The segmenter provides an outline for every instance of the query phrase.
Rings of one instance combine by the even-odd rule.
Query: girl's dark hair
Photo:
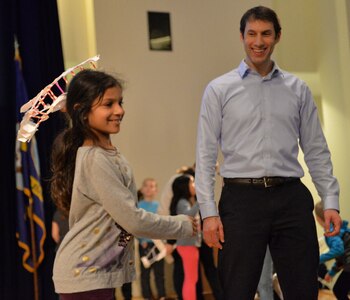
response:
[[[277,15],[274,10],[271,9],[267,7],[262,6],[258,6],[248,10],[242,17],[240,21],[240,31],[242,35],[243,36],[244,36],[245,26],[246,28],[246,23],[250,21],[251,20],[258,20],[271,22],[273,24],[275,32],[276,39],[281,31],[281,28]]]
[[[51,168],[52,172],[51,185],[51,196],[57,207],[67,216],[69,212],[71,200],[74,175],[76,154],[78,149],[83,143],[86,138],[90,139],[97,145],[98,139],[89,126],[87,118],[93,103],[97,99],[102,100],[104,93],[108,88],[117,87],[122,88],[122,83],[112,76],[103,72],[95,70],[88,69],[81,71],[75,75],[68,86],[66,104],[66,111],[68,127],[57,136],[53,144],[51,159]]]
[[[181,175],[175,179],[172,185],[173,195],[170,206],[170,214],[173,215],[177,215],[176,211],[177,205],[180,199],[185,199],[189,200],[191,196],[189,188],[189,183],[191,179],[191,175]]]

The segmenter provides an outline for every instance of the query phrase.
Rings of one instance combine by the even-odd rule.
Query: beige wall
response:
[[[161,187],[179,166],[192,164],[195,159],[196,124],[203,89],[211,79],[237,66],[244,55],[239,38],[239,19],[246,9],[259,4],[269,6],[276,10],[282,22],[282,39],[276,49],[275,58],[280,67],[298,75],[308,83],[316,98],[323,127],[331,150],[335,173],[341,185],[341,212],[344,218],[350,219],[350,185],[348,181],[350,124],[350,85],[348,81],[350,62],[349,39],[350,17],[350,4],[345,0],[296,0],[292,1],[278,0],[265,1],[199,0],[98,0],[59,0],[61,23],[64,51],[67,67],[97,53],[101,55],[99,66],[107,71],[116,72],[128,82],[125,92],[125,104],[126,114],[121,133],[113,137],[113,141],[121,150],[132,164],[138,185],[145,177],[154,176]],[[171,26],[173,42],[173,52],[149,51],[148,46],[147,11],[169,12],[171,16]],[[315,201],[319,199],[306,169],[305,181],[312,191]]]
[[[242,48],[239,40],[238,21],[242,12],[252,5],[255,1],[245,1],[238,5],[236,1],[220,1],[221,4],[208,0],[160,1],[156,0],[140,1],[95,1],[96,30],[97,50],[102,58],[100,65],[108,71],[115,71],[128,81],[125,97],[126,116],[121,134],[114,138],[115,143],[120,147],[132,164],[138,184],[146,177],[151,176],[157,178],[160,188],[179,166],[193,164],[195,157],[196,124],[202,93],[205,86],[212,78],[235,67],[242,58]],[[173,42],[173,51],[169,52],[149,51],[148,46],[147,11],[169,12],[171,16],[171,26]],[[270,1],[263,1],[268,5]]]

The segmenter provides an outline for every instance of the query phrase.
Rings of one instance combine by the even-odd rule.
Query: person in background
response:
[[[145,268],[141,262],[141,282],[142,294],[144,299],[148,300],[152,299],[152,295],[150,281],[150,275],[152,270],[153,270],[156,286],[158,294],[158,299],[164,300],[166,295],[164,281],[165,281],[164,274],[164,258],[151,264],[150,268]],[[144,209],[149,212],[157,213],[159,205],[159,202],[155,200],[156,195],[158,191],[157,184],[156,180],[152,178],[146,178],[143,182],[140,190],[141,194],[141,198],[138,205],[140,208]],[[151,251],[154,246],[154,242],[150,239],[144,238],[139,238],[139,251],[140,257],[145,256]]]
[[[341,225],[341,219],[339,215],[339,185],[334,175],[330,154],[319,120],[316,107],[309,89],[303,81],[279,68],[270,57],[281,38],[281,27],[276,12],[267,7],[257,6],[246,11],[240,20],[240,36],[246,55],[239,67],[211,81],[205,89],[199,115],[196,157],[196,190],[202,218],[204,239],[208,245],[220,249],[218,262],[219,276],[225,300],[253,299],[257,288],[267,246],[270,250],[285,300],[300,299],[316,300],[318,296],[317,272],[319,253],[315,221],[313,215],[313,201],[311,193],[300,180],[305,174],[298,160],[299,145],[303,152],[305,161],[325,208],[324,213],[327,237],[338,235]],[[219,146],[224,158],[220,170],[224,182],[218,209],[214,198],[215,168]]]
[[[197,223],[188,216],[160,216],[146,211],[137,207],[137,190],[131,168],[119,150],[112,144],[110,135],[119,133],[124,115],[122,85],[120,81],[107,73],[95,70],[82,70],[73,77],[68,86],[66,97],[66,109],[69,119],[69,127],[56,137],[54,142],[51,163],[52,161],[51,195],[57,207],[69,216],[69,230],[62,241],[56,254],[53,271],[53,279],[56,292],[60,294],[61,300],[85,300],[89,299],[110,300],[115,299],[115,289],[135,279],[134,254],[134,235],[156,239],[192,237],[197,231]]]
[[[185,300],[196,300],[196,283],[198,279],[199,252],[198,247],[200,247],[201,241],[200,230],[198,230],[198,235],[189,238],[177,239],[177,250],[181,257],[184,271],[184,279],[182,291],[182,298]],[[199,207],[195,197],[195,189],[193,176],[187,175],[182,175],[174,180],[172,187],[173,191],[173,195],[170,207],[170,214],[173,216],[180,214],[188,215],[194,217],[199,216]]]
[[[325,262],[334,259],[336,260],[330,270],[328,270],[324,276],[324,280],[327,282],[331,282],[333,278],[338,272],[342,271],[333,286],[333,292],[338,300],[349,300],[348,295],[350,291],[350,271],[343,270],[344,262],[344,243],[342,238],[345,233],[350,231],[348,227],[348,221],[343,220],[342,226],[339,234],[335,236],[327,237],[326,235],[325,240],[329,250],[325,253],[320,254],[320,266],[325,266]],[[325,228],[324,208],[323,203],[320,201],[315,204],[315,213],[316,219],[319,225]]]
[[[158,212],[161,215],[170,215],[170,209],[171,201],[173,196],[173,192],[172,187],[174,180],[184,174],[188,174],[194,176],[195,171],[193,166],[183,166],[176,170],[175,174],[171,176],[167,182],[162,190],[160,197]]]
[[[176,249],[176,239],[168,239],[166,245],[167,253],[172,255],[174,260],[173,269],[173,283],[174,289],[177,295],[177,300],[182,300],[182,290],[184,279],[184,273],[182,261],[181,257]],[[170,205],[172,200],[173,194],[172,186],[175,179],[179,177],[184,174],[194,175],[194,171],[193,167],[189,166],[182,166],[181,168],[177,169],[175,173],[168,181],[164,187],[161,194],[160,199],[160,204],[158,209],[158,213],[162,215],[170,215]],[[200,281],[200,287],[201,288],[197,288],[197,300],[203,300],[202,291],[202,286]],[[198,283],[200,280],[200,276],[199,278]]]
[[[212,248],[208,247],[206,243],[201,243],[199,250],[200,263],[202,264],[205,276],[210,286],[215,300],[222,300],[223,295],[218,278],[217,268],[214,261],[214,253]],[[171,177],[166,184],[161,194],[160,201],[159,214],[170,214],[170,204],[173,196],[172,185],[175,179],[185,174],[195,177],[195,164],[192,166],[184,166],[176,170],[176,174]],[[179,300],[183,299],[181,298],[184,275],[181,257],[177,252],[177,250],[172,247],[176,242],[176,240],[168,240],[168,253],[172,253],[174,258],[173,281],[175,290]],[[201,272],[201,265],[199,264],[199,274],[196,289],[197,300],[204,300]],[[218,162],[216,166],[218,169]]]
[[[51,235],[56,244],[56,248],[57,250],[59,246],[64,237],[68,231],[69,230],[68,217],[63,214],[60,210],[56,209],[52,220]]]

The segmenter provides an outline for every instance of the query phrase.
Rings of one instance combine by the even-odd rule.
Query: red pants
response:
[[[183,266],[184,272],[184,280],[182,292],[182,296],[184,300],[196,300],[196,283],[198,279],[198,271],[199,255],[199,251],[197,247],[193,246],[177,246],[177,250],[180,255],[182,259]]]

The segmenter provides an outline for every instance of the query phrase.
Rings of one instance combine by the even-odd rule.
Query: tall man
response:
[[[333,176],[329,150],[318,119],[317,112],[311,93],[306,84],[294,76],[280,69],[271,58],[275,45],[280,41],[281,29],[277,15],[273,10],[260,6],[248,10],[243,16],[240,23],[240,35],[246,55],[238,68],[213,80],[205,89],[199,119],[197,145],[196,178],[196,189],[202,217],[204,221],[203,227],[204,239],[209,246],[220,248],[219,255],[219,274],[226,300],[253,300],[259,279],[267,245],[269,246],[285,300],[305,299],[310,300],[317,299],[318,242],[313,215],[313,200],[310,193],[300,180],[304,173],[297,159],[299,144],[304,153],[304,158],[319,194],[324,204],[325,226],[326,236],[333,236],[339,233],[341,222],[339,214],[339,189],[337,179]],[[224,157],[220,172],[224,180],[218,213],[214,198],[214,174],[219,144]],[[334,224],[334,230],[330,232],[330,223]]]

